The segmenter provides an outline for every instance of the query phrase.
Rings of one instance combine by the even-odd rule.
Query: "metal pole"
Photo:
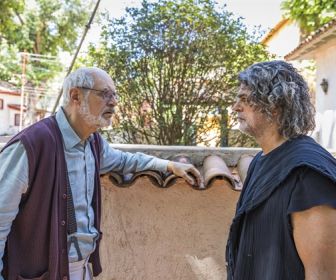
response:
[[[228,129],[228,112],[226,108],[219,107],[220,121],[220,147],[228,147],[229,142],[228,135],[229,130]]]
[[[85,25],[85,29],[83,34],[79,45],[73,58],[69,68],[65,77],[69,75],[72,70],[72,69],[77,57],[87,33],[90,28],[95,15],[97,10],[100,3],[100,0],[98,0],[92,13],[88,23],[89,24]],[[56,113],[55,112],[59,103],[60,97],[61,99],[63,89],[61,88],[52,111],[52,113]]]
[[[21,93],[20,110],[20,118],[19,131],[23,130],[22,129],[23,123],[23,116],[24,98],[24,93],[25,79],[26,65],[27,55],[24,51],[24,53],[22,53],[22,67],[21,84],[22,82],[21,89]]]

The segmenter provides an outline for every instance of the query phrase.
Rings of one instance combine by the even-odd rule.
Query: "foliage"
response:
[[[17,15],[22,13],[24,9],[24,0],[1,0],[0,3],[0,42],[4,40],[8,40],[10,38],[11,41],[16,39],[15,38],[16,34],[15,33],[19,26],[19,23],[14,19],[18,16]]]
[[[317,29],[323,25],[328,22],[336,16],[336,1],[332,0],[284,0],[282,3],[282,8],[284,11],[286,16],[294,20],[299,24],[300,28],[304,35],[306,35]]]
[[[254,37],[249,35],[240,19],[236,19],[223,7],[218,9],[212,0],[163,0],[155,2],[143,0],[141,8],[128,8],[125,16],[119,19],[108,19],[104,25],[100,46],[91,46],[86,63],[106,69],[116,81],[120,97],[119,108],[114,127],[121,133],[124,140],[129,143],[151,143],[163,145],[189,145],[207,142],[206,135],[209,129],[215,125],[213,116],[221,116],[223,111],[232,104],[235,93],[237,73],[252,63],[267,59],[267,53]],[[226,136],[233,123],[233,119],[229,118],[224,127],[221,121],[220,128]]]
[[[58,73],[63,70],[62,66],[55,58],[39,57],[30,56],[20,52],[16,46],[10,46],[7,44],[3,43],[0,50],[0,80],[7,81],[15,85],[20,86],[22,81],[23,66],[25,68],[25,78],[27,82],[31,86],[39,86],[44,85],[52,78]],[[23,60],[25,60],[25,67],[23,64]]]
[[[7,80],[20,70],[20,56],[16,56],[14,60],[14,53],[25,52],[32,54],[37,54],[51,56],[57,56],[60,52],[65,51],[71,52],[75,49],[78,36],[78,32],[83,30],[84,26],[88,19],[88,6],[87,1],[77,0],[55,0],[51,1],[47,0],[36,0],[32,1],[14,0],[0,0],[0,36],[1,58],[6,58],[1,60],[0,71],[0,79]],[[35,85],[41,84],[54,77],[60,70],[60,65],[57,66],[48,59],[35,59],[29,61],[30,71],[27,71],[29,81]]]
[[[20,65],[18,62],[18,59],[17,54],[18,50],[14,47],[10,47],[7,45],[3,43],[1,46],[0,53],[0,80],[7,81],[11,81],[15,83],[19,80],[19,73],[21,72]]]

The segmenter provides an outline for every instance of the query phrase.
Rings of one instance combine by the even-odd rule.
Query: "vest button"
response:
[[[64,227],[66,223],[63,219],[61,222],[62,227],[63,225]]]
[[[67,198],[67,194],[65,193],[62,195],[63,199],[66,199]]]

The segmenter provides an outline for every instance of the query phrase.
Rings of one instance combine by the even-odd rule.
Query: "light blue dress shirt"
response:
[[[90,255],[94,250],[98,234],[97,230],[94,226],[94,214],[91,205],[94,187],[94,177],[95,169],[94,158],[88,141],[82,141],[72,128],[69,123],[63,111],[59,110],[56,114],[56,120],[61,131],[64,144],[64,152],[68,170],[70,185],[72,191],[76,218],[77,222],[77,232],[74,234],[78,240],[81,253],[84,258]],[[6,240],[10,231],[11,225],[18,212],[18,207],[22,195],[28,190],[28,162],[26,152],[23,146],[19,141],[4,150],[0,155],[0,272],[2,271],[3,265],[2,259]],[[124,152],[111,148],[106,140],[103,139],[101,153],[100,174],[106,173],[112,170],[125,174],[147,169],[151,169],[166,172],[168,161],[160,159],[140,153],[135,154]],[[69,253],[69,262],[77,262],[78,256],[73,244],[72,243]]]

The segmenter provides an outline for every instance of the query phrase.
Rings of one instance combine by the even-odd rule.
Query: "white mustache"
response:
[[[102,113],[104,114],[107,113],[114,114],[115,113],[115,109],[113,108],[111,109],[106,110]]]

